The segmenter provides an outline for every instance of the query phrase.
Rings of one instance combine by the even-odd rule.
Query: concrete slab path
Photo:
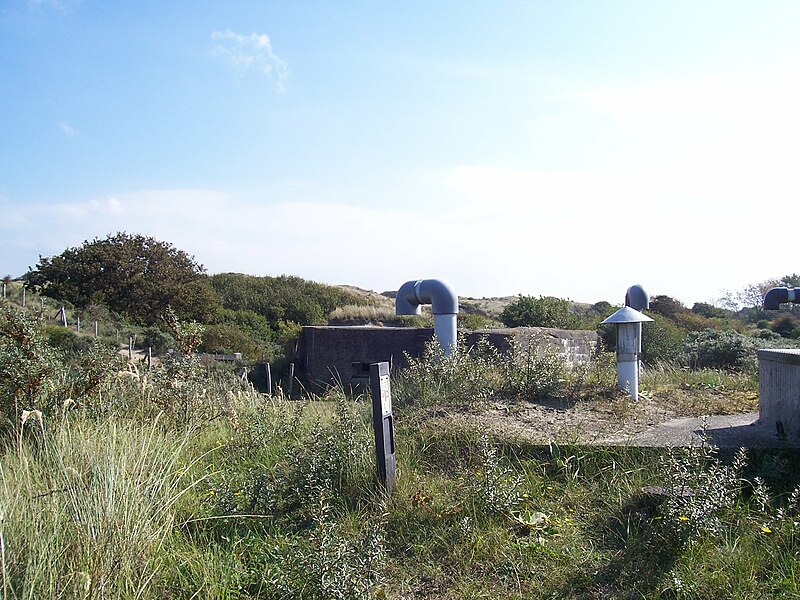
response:
[[[800,440],[787,440],[778,436],[776,424],[759,423],[759,412],[733,415],[713,415],[705,418],[705,434],[709,442],[720,448],[800,448]],[[704,418],[696,417],[673,419],[629,436],[613,436],[594,442],[600,445],[626,445],[642,447],[683,447],[702,444]]]

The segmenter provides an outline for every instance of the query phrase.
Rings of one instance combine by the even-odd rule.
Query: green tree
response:
[[[673,319],[679,314],[687,312],[687,308],[679,301],[671,297],[664,295],[656,295],[650,302],[649,310],[654,313],[656,313],[668,318]]]
[[[546,327],[566,329],[574,328],[577,323],[576,315],[571,312],[571,304],[569,300],[541,296],[537,298],[530,296],[519,295],[517,299],[506,306],[499,316],[504,325],[511,327],[527,326],[532,327]]]
[[[48,258],[40,257],[37,267],[26,275],[27,284],[36,291],[55,299],[68,301],[79,307],[101,304],[139,324],[150,325],[157,324],[169,306],[181,320],[207,321],[217,305],[214,292],[208,285],[203,266],[197,263],[192,256],[168,243],[140,235],[123,232],[84,242],[81,246],[67,249],[60,255]]]
[[[712,305],[712,304],[700,302],[696,302],[691,308],[691,312],[709,318],[720,318],[722,319],[731,317],[733,313],[729,310]]]

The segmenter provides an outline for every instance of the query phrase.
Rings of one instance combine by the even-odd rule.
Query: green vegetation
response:
[[[591,415],[624,419],[649,404],[681,416],[753,411],[757,398],[754,347],[795,344],[795,307],[767,315],[754,306],[735,309],[697,304],[690,310],[668,296],[655,296],[650,312],[655,321],[644,326],[645,361],[638,406],[617,390],[613,356],[601,352],[590,365],[569,370],[553,351],[516,346],[503,355],[484,340],[447,358],[434,343],[392,379],[399,482],[388,499],[375,484],[369,399],[333,389],[323,396],[262,395],[230,369],[200,364],[194,350],[241,352],[253,360],[276,360],[302,324],[389,320],[388,303],[294,277],[206,276],[194,261],[165,243],[119,233],[43,261],[26,279],[30,292],[22,309],[20,282],[5,281],[15,302],[0,302],[0,581],[4,597],[103,598],[530,598],[766,598],[799,596],[800,458],[777,450],[725,455],[708,446],[672,450],[579,446],[579,431],[537,445],[489,420],[492,414],[513,415],[531,406],[585,408]],[[199,303],[177,304],[174,288],[144,302],[153,309],[145,316],[113,295],[126,293],[127,278],[90,290],[89,267],[109,260],[127,264],[146,250],[181,259],[203,291]],[[518,296],[501,314],[506,324],[593,328],[615,308],[605,301],[586,307],[555,298]],[[119,353],[129,336],[161,354],[152,366]],[[463,329],[497,324],[475,304],[459,320]],[[139,281],[166,272],[159,263],[133,278]],[[98,336],[86,335],[86,324],[98,321]],[[612,328],[599,328],[607,343],[613,343]],[[188,309],[210,298],[207,312]],[[71,328],[59,325],[61,305]],[[61,299],[56,307],[36,291]],[[74,268],[76,279],[57,279]],[[76,255],[87,257],[83,272]]]
[[[67,301],[80,308],[96,305],[102,305],[140,325],[156,325],[168,305],[183,319],[206,321],[214,309],[214,296],[206,284],[202,266],[184,252],[167,243],[140,235],[118,233],[101,240],[86,241],[79,247],[68,249],[58,256],[40,259],[36,268],[25,276],[26,285],[34,290],[57,300]]]
[[[555,399],[576,404],[604,397],[617,404],[613,368],[598,360],[590,369],[568,371],[548,354],[503,358],[485,343],[445,359],[434,347],[393,380],[396,448],[400,474],[394,495],[386,498],[375,484],[369,400],[334,389],[324,396],[295,400],[259,394],[231,374],[205,371],[188,353],[149,368],[111,357],[93,358],[94,348],[67,350],[47,344],[46,331],[36,316],[4,303],[0,323],[2,365],[21,376],[2,394],[8,399],[0,453],[0,581],[5,597],[102,598],[202,597],[207,598],[631,598],[795,598],[800,592],[798,573],[798,456],[776,450],[724,455],[709,447],[667,450],[528,443],[499,431],[442,421],[441,414],[501,405],[511,412],[521,403]],[[680,389],[702,411],[724,393],[753,393],[754,381],[737,372],[664,368],[643,379],[651,394]],[[172,327],[179,347],[197,342],[198,327],[179,322]],[[96,362],[96,386],[76,385],[88,381],[86,363]]]
[[[508,305],[499,316],[504,325],[511,327],[525,326],[530,327],[544,327],[568,329],[574,328],[578,318],[570,311],[571,303],[567,300],[551,297],[541,297],[537,298],[530,296],[519,295],[517,299]]]

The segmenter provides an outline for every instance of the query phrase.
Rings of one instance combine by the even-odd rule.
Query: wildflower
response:
[[[761,528],[761,532],[767,535],[769,535],[773,533],[773,532],[768,526],[764,525]]]
[[[678,518],[679,521],[685,522],[689,521],[689,517],[688,517],[684,515],[680,515]]]

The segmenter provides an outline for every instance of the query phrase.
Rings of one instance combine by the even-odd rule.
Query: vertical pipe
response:
[[[272,383],[271,370],[269,362],[265,362],[264,367],[265,365],[265,372],[266,386],[267,394],[272,395]]]
[[[629,394],[634,401],[638,401],[639,369],[639,336],[641,328],[641,323],[622,323],[618,325],[617,356],[618,388]]]
[[[434,314],[434,329],[436,337],[446,356],[451,355],[457,346],[457,318],[455,314]]]

